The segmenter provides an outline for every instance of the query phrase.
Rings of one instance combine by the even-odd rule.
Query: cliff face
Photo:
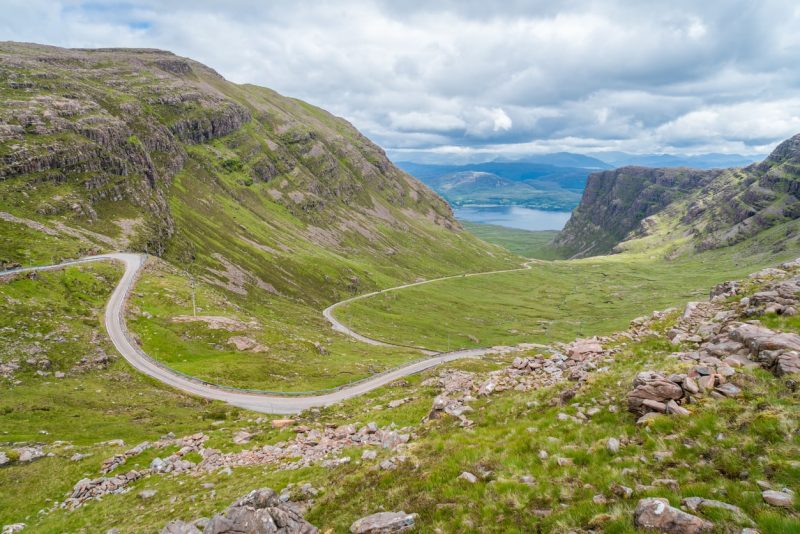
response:
[[[774,226],[799,218],[800,211],[800,134],[779,145],[765,161],[740,169],[714,170],[705,171],[688,169],[652,169],[640,167],[628,167],[593,174],[589,177],[583,199],[555,243],[569,255],[586,256],[602,254],[625,248],[632,242],[661,233],[683,238],[689,236],[692,249],[705,250],[736,244]],[[651,240],[654,245],[663,245],[669,237]]]
[[[78,50],[8,42],[0,44],[0,212],[60,229],[103,248],[119,246],[150,252],[182,264],[196,261],[211,272],[228,272],[233,258],[235,267],[281,292],[301,292],[299,279],[313,278],[317,286],[335,273],[349,272],[348,278],[368,279],[369,266],[379,264],[396,275],[420,263],[437,272],[475,261],[494,265],[506,261],[460,229],[447,204],[425,186],[394,166],[380,149],[345,121],[315,107],[257,86],[232,84],[208,67],[165,51],[142,49]],[[0,251],[6,262],[24,261],[13,242]],[[265,267],[265,254],[278,263],[281,269]],[[308,273],[308,263],[317,263],[318,272]]]
[[[629,234],[638,228],[644,219],[662,210],[678,199],[684,198],[691,192],[707,184],[722,172],[714,170],[708,171],[678,168],[654,169],[643,167],[625,167],[617,169],[590,174],[581,201],[555,242],[570,255],[587,256],[608,253]]]

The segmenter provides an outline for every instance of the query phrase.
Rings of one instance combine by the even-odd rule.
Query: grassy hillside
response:
[[[635,533],[632,517],[638,498],[665,497],[676,507],[684,497],[699,496],[737,505],[745,516],[718,509],[705,509],[698,514],[715,522],[718,532],[738,531],[752,520],[760,532],[791,533],[800,528],[798,504],[788,509],[772,508],[762,501],[760,484],[797,489],[797,428],[800,400],[788,383],[761,369],[738,369],[733,381],[744,390],[739,398],[719,399],[706,394],[691,404],[691,417],[660,417],[646,425],[635,425],[636,417],[626,411],[625,400],[634,377],[643,369],[685,373],[691,365],[677,361],[672,354],[677,348],[663,337],[676,323],[677,313],[652,323],[653,334],[604,343],[614,356],[578,387],[570,381],[519,391],[511,389],[475,398],[467,415],[473,423],[464,428],[454,416],[423,422],[441,388],[434,384],[447,373],[437,368],[337,406],[303,414],[299,422],[317,430],[372,421],[382,428],[392,423],[413,433],[409,445],[399,452],[372,446],[376,459],[361,458],[364,448],[353,443],[333,456],[350,458],[350,462],[328,467],[318,465],[286,470],[277,464],[235,466],[230,474],[216,470],[177,474],[151,474],[133,483],[127,492],[105,496],[73,510],[52,507],[79,478],[98,476],[101,461],[129,448],[136,441],[164,432],[165,427],[110,434],[132,440],[127,446],[80,441],[66,430],[35,438],[48,443],[62,435],[76,440],[75,448],[63,443],[47,446],[53,456],[0,469],[0,482],[15,491],[1,494],[0,522],[24,521],[31,532],[105,531],[114,527],[124,534],[157,531],[170,520],[208,517],[257,486],[284,490],[309,506],[306,518],[323,530],[346,531],[355,519],[380,510],[403,510],[419,514],[419,531],[556,532],[602,528],[604,532]],[[227,454],[294,440],[294,432],[272,428],[268,420],[231,412],[215,425],[199,416],[192,426],[179,410],[171,426],[178,435],[201,430],[208,436],[207,445]],[[446,369],[461,372],[478,386],[507,368],[514,355],[451,363]],[[153,458],[175,452],[174,447],[137,454],[110,474],[146,467]],[[765,317],[766,322],[797,333],[797,321]],[[251,443],[236,445],[231,438],[243,428],[254,434]],[[464,470],[477,475],[474,484],[458,477]],[[618,452],[610,450],[607,443],[612,436],[621,442]],[[76,452],[92,455],[74,463],[69,457]],[[317,494],[311,498],[300,489],[309,483]],[[621,486],[630,488],[630,498],[617,492]],[[147,500],[139,495],[144,490],[156,491]],[[388,408],[390,401],[401,401],[398,407]]]
[[[144,278],[134,301],[148,312],[131,318],[131,325],[146,347],[175,367],[215,381],[264,388],[299,390],[338,385],[416,357],[406,351],[367,351],[333,333],[320,319],[320,309],[344,297],[424,277],[516,266],[521,260],[505,249],[480,241],[454,221],[449,206],[428,188],[391,164],[383,152],[345,121],[308,104],[257,86],[231,84],[204,64],[156,50],[74,50],[18,43],[0,43],[0,263],[0,267],[49,263],[103,251],[140,250],[162,258],[160,275]],[[173,315],[187,314],[186,295],[192,286],[201,300],[210,294],[206,312],[250,319],[265,326],[257,337],[271,352],[255,354],[193,324],[173,325]],[[163,299],[160,286],[166,284],[176,299]]]

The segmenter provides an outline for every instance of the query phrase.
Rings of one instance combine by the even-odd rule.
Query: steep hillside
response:
[[[784,142],[763,162],[740,169],[717,170],[669,169],[652,169],[641,167],[629,167],[592,174],[589,178],[581,203],[555,242],[566,254],[580,256],[596,255],[621,250],[668,247],[671,254],[712,249],[736,244],[774,226],[794,220],[800,215],[800,134]]]
[[[159,50],[72,50],[17,43],[1,43],[0,52],[0,262],[5,264],[46,262],[95,250],[124,249],[143,250],[163,257],[208,282],[240,295],[263,290],[313,304],[330,301],[339,292],[361,291],[397,279],[510,264],[501,249],[485,245],[460,229],[446,204],[429,189],[392,165],[380,149],[346,122],[312,106],[257,86],[230,84],[209,67]]]

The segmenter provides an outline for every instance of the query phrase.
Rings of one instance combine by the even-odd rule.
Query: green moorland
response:
[[[195,283],[194,302],[199,316],[222,316],[240,322],[230,329],[212,329],[203,321],[175,322],[174,317],[194,315],[190,277],[166,263],[151,259],[136,285],[128,325],[141,339],[143,348],[148,354],[179,371],[214,383],[253,389],[290,392],[314,391],[339,386],[380,372],[421,357],[419,351],[370,346],[333,331],[320,312],[284,299],[265,294],[259,298],[233,299],[213,285],[201,282]],[[228,340],[242,337],[252,340],[264,348],[256,350],[237,350]]]
[[[796,221],[774,227],[754,238],[734,246],[668,259],[663,250],[650,250],[571,261],[537,262],[529,270],[482,277],[463,277],[382,294],[350,303],[335,310],[337,317],[362,334],[385,341],[440,350],[528,342],[568,341],[576,337],[609,333],[626,325],[632,318],[650,311],[704,298],[709,287],[724,280],[739,277],[776,262],[800,256]],[[464,311],[457,314],[451,312],[456,309]]]
[[[78,469],[71,466],[67,450],[45,460],[0,471],[0,477],[15,473],[21,479],[44,478],[53,489],[22,485],[1,509],[0,520],[26,520],[34,532],[101,531],[117,527],[121,533],[155,532],[170,519],[208,517],[254,487],[284,488],[288,483],[309,483],[321,490],[305,517],[324,531],[345,532],[356,518],[381,510],[403,510],[420,514],[419,531],[470,532],[552,532],[601,528],[608,533],[635,533],[631,517],[637,499],[646,496],[667,497],[675,506],[685,496],[704,496],[740,506],[762,532],[789,534],[800,529],[800,508],[782,512],[764,505],[756,481],[765,479],[774,487],[796,488],[800,472],[794,459],[800,452],[796,428],[800,417],[800,398],[784,382],[761,370],[744,371],[735,381],[744,386],[744,398],[719,400],[708,397],[693,405],[693,417],[659,419],[647,427],[637,427],[623,404],[633,376],[644,368],[678,372],[686,367],[668,356],[675,348],[659,336],[624,345],[607,372],[595,374],[566,406],[553,401],[567,384],[523,392],[508,391],[472,402],[474,426],[464,430],[451,418],[421,423],[439,389],[420,385],[438,369],[408,378],[404,386],[383,388],[336,406],[303,414],[299,421],[310,426],[374,421],[381,425],[415,426],[412,445],[402,453],[408,457],[393,470],[376,469],[376,464],[394,454],[380,449],[376,460],[361,461],[357,447],[342,452],[354,460],[339,467],[279,471],[267,466],[236,467],[232,475],[216,472],[193,475],[154,475],[135,482],[129,492],[90,502],[75,511],[55,510],[37,516],[44,494],[57,501],[68,483],[96,471],[102,453]],[[290,439],[291,433],[254,420],[254,416],[243,414],[207,431],[210,445],[225,452]],[[448,367],[481,373],[509,365],[509,357],[491,357],[480,360],[455,362]],[[616,483],[627,486],[648,485],[656,478],[674,479],[678,485],[642,489],[632,500],[615,497],[609,488]],[[724,510],[703,513],[714,521],[721,533],[747,525]],[[560,420],[559,413],[571,415],[595,405],[601,410],[586,423]],[[252,444],[233,446],[230,436],[243,426],[256,434]],[[400,397],[413,399],[396,409],[374,409]],[[612,435],[624,443],[615,456],[604,445]],[[457,478],[464,470],[480,475],[475,485]],[[130,459],[127,466],[147,464],[154,453]],[[146,504],[136,495],[145,488],[158,491]],[[676,319],[675,314],[656,326],[656,331],[666,331]],[[571,465],[559,465],[558,458],[567,458]]]
[[[556,260],[565,258],[550,244],[559,232],[554,230],[530,231],[505,227],[497,225],[474,223],[467,221],[461,221],[462,225],[470,232],[484,241],[501,246],[518,255],[528,258],[547,260]]]
[[[130,444],[155,439],[170,431],[182,434],[213,427],[211,422],[235,416],[239,411],[224,404],[188,397],[143,376],[119,360],[102,327],[102,310],[121,273],[119,265],[97,263],[0,280],[0,362],[7,363],[16,360],[20,366],[11,379],[1,379],[3,392],[0,396],[0,451],[9,452],[11,444],[43,444],[56,447],[57,454],[28,464],[0,467],[0,524],[31,520],[38,510],[63,499],[65,493],[79,479],[97,471],[102,460],[125,448],[101,444],[106,441],[120,439]],[[91,455],[75,462],[68,460],[76,452]],[[106,356],[110,357],[107,363],[93,361]],[[56,378],[54,373],[64,373],[64,378]]]

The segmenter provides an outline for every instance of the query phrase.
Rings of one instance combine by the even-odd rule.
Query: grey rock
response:
[[[349,531],[353,534],[386,534],[404,532],[413,529],[417,518],[417,514],[408,514],[401,511],[399,512],[381,512],[364,517],[356,521],[351,526]]]
[[[620,449],[620,441],[616,438],[612,437],[607,440],[606,446],[607,450],[613,454],[617,454]]]
[[[766,490],[762,492],[763,501],[772,506],[790,508],[793,504],[793,495],[782,491]]]
[[[189,523],[179,520],[174,520],[167,524],[160,532],[160,534],[202,534],[202,531],[197,528],[193,523]]]
[[[479,480],[478,479],[475,475],[469,472],[464,471],[459,475],[458,479],[463,480],[470,483],[475,483]]]

